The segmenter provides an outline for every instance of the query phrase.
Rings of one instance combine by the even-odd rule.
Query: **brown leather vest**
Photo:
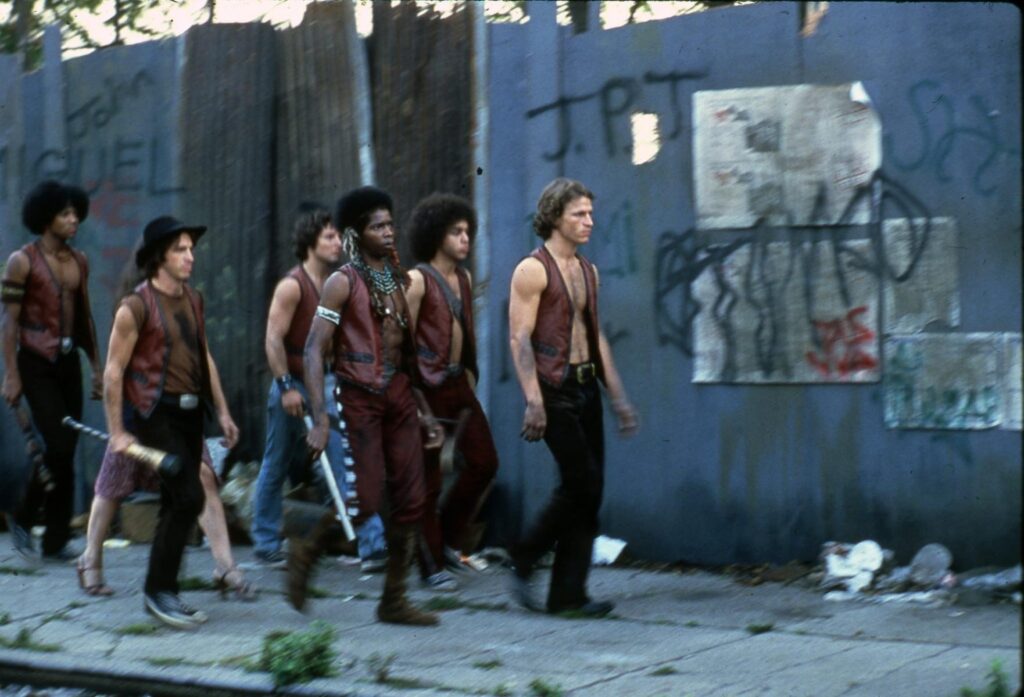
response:
[[[369,288],[359,272],[349,263],[340,268],[340,272],[345,273],[349,280],[350,293],[341,314],[341,321],[334,333],[334,369],[340,380],[380,394],[386,389],[382,356],[383,346],[380,321],[374,313],[372,308]],[[408,309],[403,301],[401,311],[409,322]],[[403,363],[408,353],[403,345]],[[400,370],[405,370],[408,366],[396,366]]]
[[[548,282],[540,298],[534,330],[531,336],[537,372],[540,379],[553,386],[561,386],[568,375],[574,308],[567,288],[555,260],[546,247],[542,245],[529,255],[541,262],[546,270]],[[599,348],[599,325],[596,278],[592,264],[582,255],[577,254],[586,284],[586,305],[584,316],[590,360],[595,364],[598,378],[603,381],[604,377]]]
[[[142,299],[146,313],[132,355],[126,368],[124,380],[124,396],[144,418],[148,418],[162,395],[171,348],[165,320],[155,292],[148,280],[139,284],[133,291]],[[201,356],[203,397],[207,400],[207,404],[212,403],[212,391],[206,355],[207,347],[203,309],[203,301],[201,295],[186,285],[184,289],[195,314]]]
[[[439,386],[449,376],[447,371],[452,342],[452,320],[459,321],[459,317],[454,317],[444,292],[437,279],[428,270],[421,270],[425,288],[417,321],[415,339],[417,364],[423,381],[429,386]],[[478,372],[476,361],[475,340],[472,307],[472,293],[467,272],[460,268],[456,268],[458,278],[462,308],[463,343],[460,364],[477,378]]]
[[[303,356],[305,345],[309,332],[319,301],[319,294],[312,280],[300,264],[289,271],[286,277],[294,278],[298,282],[300,289],[300,299],[294,313],[290,327],[283,340],[289,373],[297,379],[302,380],[304,375]]]
[[[21,250],[28,257],[30,265],[19,321],[21,347],[32,351],[52,362],[57,362],[61,337],[71,336],[76,346],[82,348],[90,359],[95,361],[97,357],[95,330],[88,295],[88,264],[85,254],[72,248],[72,254],[79,267],[80,285],[74,296],[74,326],[69,329],[62,326],[64,316],[61,289],[39,246],[39,241],[23,245]]]

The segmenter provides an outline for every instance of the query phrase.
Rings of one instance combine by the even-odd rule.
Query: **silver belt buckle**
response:
[[[181,394],[179,397],[179,407],[183,410],[192,410],[198,407],[199,403],[199,397],[195,394]]]
[[[62,337],[60,340],[59,349],[61,354],[67,354],[71,353],[74,348],[74,343],[72,337]]]

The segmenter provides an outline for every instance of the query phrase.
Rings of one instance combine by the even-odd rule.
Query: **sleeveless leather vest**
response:
[[[379,393],[386,389],[383,361],[383,343],[380,320],[373,311],[369,289],[361,274],[350,263],[341,267],[340,272],[345,273],[349,280],[350,293],[341,314],[341,321],[334,333],[334,370],[342,381]],[[400,310],[409,324],[408,310],[403,301]],[[407,356],[403,345],[403,362]],[[400,371],[407,366],[397,366]],[[408,339],[402,344],[409,344]]]
[[[60,349],[61,337],[71,337],[76,347],[81,347],[92,361],[97,359],[97,346],[94,326],[88,295],[88,280],[89,270],[86,256],[78,250],[71,250],[79,269],[80,285],[74,296],[73,327],[63,327],[63,298],[59,284],[36,241],[23,246],[21,250],[28,257],[30,265],[19,321],[21,347],[30,350],[52,362],[56,362]]]
[[[143,300],[145,311],[145,318],[124,376],[124,396],[144,418],[149,418],[163,391],[171,348],[169,335],[166,330],[166,322],[154,289],[148,280],[137,285],[133,292]],[[212,401],[212,391],[206,355],[207,347],[202,296],[186,285],[184,289],[196,318],[202,374],[202,395],[209,405]]]
[[[415,339],[417,364],[421,378],[429,386],[439,386],[448,376],[448,362],[452,346],[452,322],[461,320],[454,316],[443,289],[436,278],[427,270],[420,270],[424,278],[425,289],[417,321]],[[472,307],[472,293],[468,275],[462,268],[457,268],[462,314],[463,342],[460,365],[478,377]]]
[[[531,336],[537,372],[540,379],[553,386],[561,386],[568,375],[574,309],[570,295],[555,260],[546,247],[542,245],[529,255],[541,262],[546,270],[548,282],[540,298],[534,330]],[[577,254],[583,274],[586,287],[586,306],[583,319],[586,330],[590,361],[595,364],[598,378],[603,381],[604,377],[599,348],[599,325],[596,278],[592,264],[583,255]]]
[[[290,327],[283,340],[289,373],[297,379],[302,380],[304,375],[303,360],[304,348],[319,300],[319,294],[312,280],[300,264],[289,271],[286,277],[294,278],[298,282],[300,289],[300,299],[294,313]]]

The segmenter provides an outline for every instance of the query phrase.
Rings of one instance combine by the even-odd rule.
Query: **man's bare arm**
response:
[[[21,299],[12,297],[2,302],[2,316],[0,316],[0,328],[5,371],[2,384],[2,396],[7,403],[12,404],[22,395],[22,385],[17,364],[18,327],[21,310]],[[24,287],[30,268],[29,260],[23,252],[17,251],[10,255],[5,270],[3,282],[12,286],[7,292],[15,295],[17,286]]]
[[[268,314],[265,342],[265,350],[272,378],[275,380],[288,374],[287,355],[284,343],[284,339],[293,321],[295,312],[301,299],[301,290],[297,281],[292,278],[285,278],[280,281],[275,289]],[[301,417],[303,409],[301,393],[293,389],[281,395],[281,405],[286,413],[295,417]]]
[[[231,416],[216,364],[210,353],[207,349],[206,357],[211,384],[212,393],[216,415],[224,437],[221,444],[230,449],[237,444],[239,437],[239,430]]]
[[[603,331],[599,329],[599,350],[606,388],[610,399],[612,410],[616,415],[620,434],[624,436],[631,436],[638,430],[639,424],[638,414],[628,398],[623,383],[615,365],[611,348]],[[596,267],[594,267],[595,276],[599,290],[600,283]]]
[[[405,293],[410,315],[410,331],[415,334],[420,309],[425,292],[425,280],[422,272],[417,269],[410,269],[408,273],[410,280],[409,286],[405,289]]]
[[[124,430],[123,411],[123,385],[124,373],[132,354],[138,338],[138,328],[134,317],[127,304],[121,304],[115,316],[108,346],[107,359],[103,373],[103,402],[110,439],[110,445],[113,452],[118,453],[123,452],[129,444],[135,442],[135,438]]]
[[[536,366],[531,337],[534,329],[541,296],[547,284],[546,273],[541,263],[534,258],[522,260],[513,272],[509,305],[510,339],[510,348],[518,379],[527,404],[521,436],[529,441],[541,439],[546,428],[546,416]]]
[[[324,366],[335,330],[339,323],[341,314],[350,292],[348,278],[342,272],[335,272],[326,281],[323,288],[317,313],[313,320],[304,350],[304,371],[311,415],[314,425],[313,429],[307,434],[307,444],[316,456],[326,447],[329,423],[324,400]]]

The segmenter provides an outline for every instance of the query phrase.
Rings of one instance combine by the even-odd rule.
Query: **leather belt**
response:
[[[586,384],[595,379],[597,375],[596,370],[596,365],[592,362],[588,362],[577,364],[570,364],[569,369],[570,369],[569,378],[581,385]]]
[[[160,401],[162,403],[177,407],[182,410],[189,411],[198,408],[200,401],[199,395],[193,394],[165,394],[161,394]]]

